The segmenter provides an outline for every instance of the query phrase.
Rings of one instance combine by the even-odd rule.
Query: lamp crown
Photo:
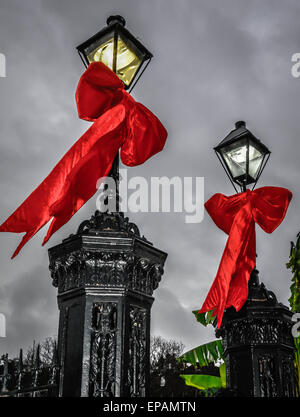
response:
[[[240,128],[241,127],[246,127],[246,122],[244,121],[237,121],[235,124],[236,129]]]
[[[111,25],[117,23],[121,24],[124,27],[126,25],[126,21],[122,16],[118,15],[111,15],[113,16],[109,16],[107,20],[107,25]]]

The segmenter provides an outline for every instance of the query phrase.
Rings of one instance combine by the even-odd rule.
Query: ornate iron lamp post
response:
[[[83,222],[75,233],[58,245],[49,249],[50,269],[54,287],[58,287],[58,304],[60,312],[58,343],[60,370],[59,396],[130,397],[144,396],[148,395],[150,363],[150,312],[153,301],[152,293],[158,286],[163,274],[163,268],[167,254],[156,248],[145,237],[141,237],[138,227],[132,223],[118,210],[112,213],[101,213],[97,211],[91,219]],[[94,60],[100,61],[112,68],[128,88],[132,85],[142,67],[153,56],[124,28],[125,20],[119,16],[110,16],[107,27],[77,48],[86,65]],[[118,181],[118,155],[111,174]]]
[[[293,397],[296,393],[293,362],[295,349],[291,330],[293,323],[291,319],[292,313],[289,308],[278,302],[274,293],[266,289],[263,283],[259,283],[258,270],[254,267],[249,282],[249,294],[246,302],[238,313],[233,307],[225,310],[221,327],[216,333],[217,337],[223,337],[224,352],[226,364],[227,387],[236,390],[241,396],[268,397]],[[252,183],[254,188],[270,155],[268,148],[255,137],[246,127],[245,122],[237,122],[236,127],[219,145],[214,148],[235,189],[234,183],[240,186],[242,191],[246,191],[246,186]]]
[[[247,185],[254,184],[253,187],[254,188],[268,160],[271,153],[266,146],[247,129],[244,121],[238,121],[235,126],[236,128],[229,133],[214,149],[224,169],[236,191],[235,183],[240,187],[242,191],[246,190]]]

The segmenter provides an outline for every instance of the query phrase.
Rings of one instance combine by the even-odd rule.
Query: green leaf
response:
[[[297,235],[296,245],[291,241],[291,248],[290,252],[289,261],[286,265],[287,268],[290,269],[293,275],[292,278],[292,284],[290,288],[291,294],[289,300],[290,305],[291,309],[295,312],[300,311],[300,295],[299,297],[300,291],[300,231]]]
[[[189,364],[200,366],[200,367],[207,366],[212,363],[215,363],[220,360],[224,360],[223,353],[223,348],[221,340],[216,340],[211,342],[201,345],[185,353],[178,358],[179,362],[191,363]]]
[[[212,324],[214,322],[215,318],[213,315],[214,310],[204,313],[199,314],[198,311],[200,310],[195,310],[191,312],[195,315],[195,316],[198,322],[199,322],[206,327],[208,324]]]
[[[291,258],[294,253],[294,246],[295,248],[294,242],[291,241],[290,244],[291,242],[290,256]]]
[[[290,269],[293,275],[291,280],[292,284],[290,287],[290,291],[291,291],[289,300],[290,306],[292,311],[296,312],[300,312],[300,231],[297,235],[296,245],[291,241],[291,247],[289,261],[286,265],[287,268]],[[300,337],[294,339],[296,348],[294,360],[294,365],[298,381],[298,393],[300,393]]]
[[[198,314],[198,311],[200,310],[196,310],[192,312],[195,316],[198,322],[199,322],[203,325],[205,326],[207,325],[205,317],[206,317],[206,313],[204,313]]]
[[[222,385],[221,378],[219,377],[207,375],[196,375],[198,374],[188,375],[180,374],[180,377],[184,379],[186,385],[195,387],[196,388],[200,390],[204,390],[214,388],[222,388]]]
[[[222,363],[220,366],[219,370],[220,372],[220,376],[221,380],[222,388],[226,388],[226,367],[225,363]]]

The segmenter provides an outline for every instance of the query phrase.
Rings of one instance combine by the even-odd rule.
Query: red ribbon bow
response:
[[[156,116],[143,105],[136,102],[124,89],[124,85],[116,75],[102,63],[96,62],[90,64],[78,83],[76,98],[79,118],[95,122],[69,150],[54,168],[48,176],[0,227],[0,232],[26,233],[12,257],[16,256],[27,241],[53,217],[43,244],[47,242],[53,233],[65,224],[94,194],[97,190],[96,185],[99,178],[108,176],[119,147],[122,162],[129,166],[135,166],[143,163],[152,156],[163,149],[167,136],[167,132]]]
[[[253,191],[248,191],[228,197],[222,194],[214,194],[205,204],[205,208],[217,226],[229,235],[216,276],[202,307],[198,314],[213,311],[213,316],[217,316],[218,328],[221,326],[224,310],[232,306],[239,311],[247,299],[248,295],[248,283],[250,275],[256,264],[256,247],[255,222],[267,233],[272,233],[280,224],[285,216],[292,194],[288,189],[277,187],[263,187]]]

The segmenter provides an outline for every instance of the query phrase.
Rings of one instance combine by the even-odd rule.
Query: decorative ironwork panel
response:
[[[91,342],[90,371],[90,396],[97,397],[115,397],[116,365],[116,335],[118,330],[117,327],[117,303],[111,302],[105,302],[103,303],[94,304],[92,323],[92,338]]]
[[[151,296],[158,286],[164,271],[160,264],[151,263],[149,259],[145,258],[141,258],[125,251],[115,252],[109,252],[75,251],[71,255],[63,256],[51,263],[49,267],[53,281],[53,285],[58,287],[58,292],[62,293],[71,289],[90,286],[99,287],[113,286],[118,287],[122,286]]]
[[[263,354],[258,357],[259,371],[259,377],[260,389],[261,397],[277,397],[278,395],[277,391],[276,378],[276,371],[275,360],[272,354]]]
[[[145,379],[147,363],[145,362],[150,359],[147,358],[146,351],[147,335],[146,331],[147,321],[147,311],[143,308],[135,306],[130,306],[129,316],[130,322],[129,345],[129,354],[128,375],[129,397],[136,397],[145,396]]]
[[[291,376],[295,373],[294,362],[293,364],[294,359],[293,356],[288,355],[282,362],[282,380],[283,396],[286,397],[295,397],[296,395],[296,389],[295,385],[296,379],[291,378]]]
[[[291,323],[284,320],[273,319],[269,318],[245,318],[247,319],[237,320],[227,323],[225,331],[223,331],[224,341],[224,348],[230,348],[249,344],[253,345],[264,344],[277,344],[279,343],[291,346],[293,345],[291,334]]]

